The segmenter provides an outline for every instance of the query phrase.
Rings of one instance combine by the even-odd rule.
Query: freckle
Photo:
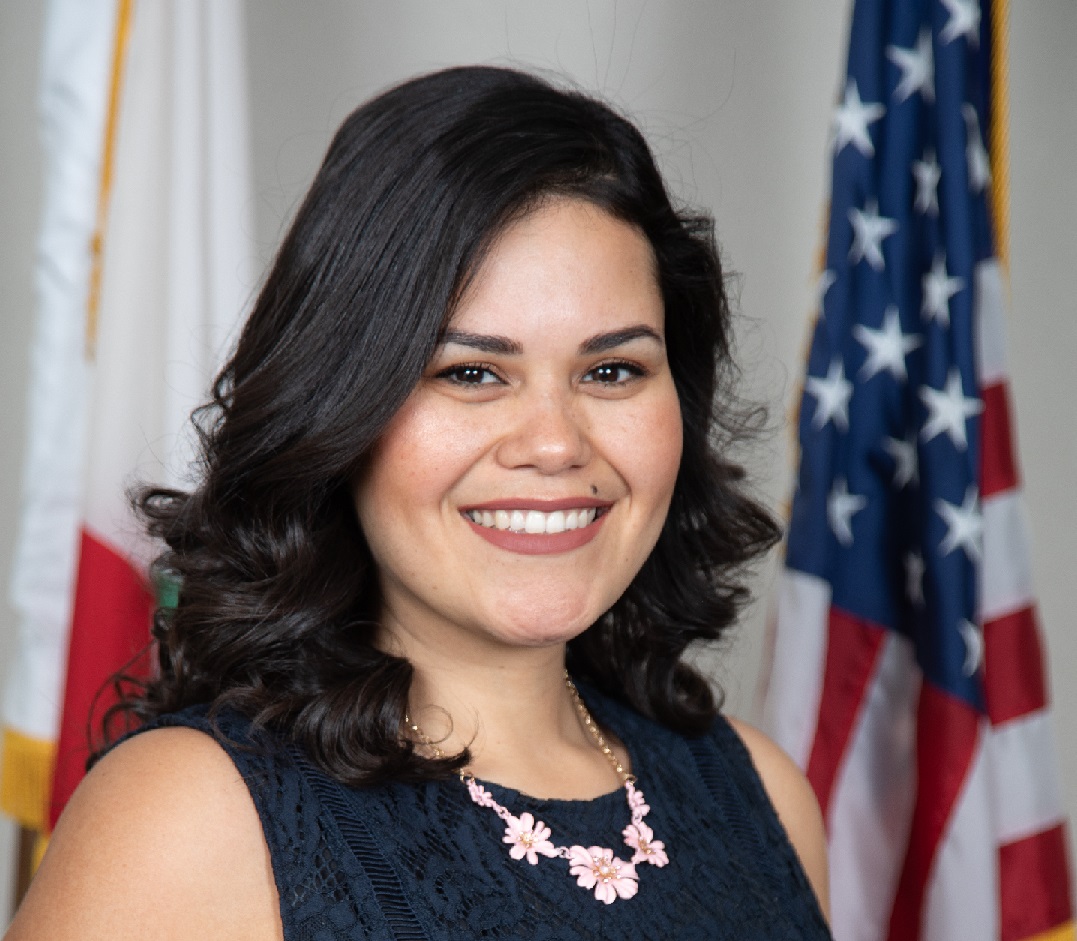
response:
[[[592,484],[590,488],[592,495],[597,496],[599,491],[597,486]]]

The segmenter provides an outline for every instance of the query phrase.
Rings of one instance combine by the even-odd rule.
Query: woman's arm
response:
[[[243,780],[227,755],[207,736],[191,729],[159,729],[132,738],[105,757],[79,786],[59,822],[41,866],[5,938],[9,941],[123,941],[127,939],[281,939],[282,933],[276,888],[259,818]]]
[[[814,890],[824,915],[829,919],[829,890],[825,832],[821,813],[813,791],[807,780],[792,760],[772,741],[755,727],[731,718],[731,724],[746,746],[763,783]]]

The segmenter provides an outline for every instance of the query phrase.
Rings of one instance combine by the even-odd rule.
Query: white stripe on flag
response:
[[[869,681],[863,706],[837,779],[831,806],[829,843],[831,884],[840,888],[833,898],[832,932],[839,941],[875,941],[886,937],[892,905],[900,875],[916,792],[915,761],[915,711],[919,694],[918,671],[909,641],[890,631],[883,643],[875,673]]]
[[[1010,721],[992,729],[989,737],[995,792],[995,807],[999,844],[1006,844],[1053,827],[1064,820],[1063,802],[1057,775],[1053,729],[1049,711],[1041,710]]]
[[[830,597],[829,584],[814,576],[783,568],[778,580],[774,658],[770,672],[771,686],[767,692],[763,726],[802,769],[806,769],[816,726],[826,658]]]
[[[982,941],[999,937],[998,908],[994,898],[985,893],[985,887],[996,887],[998,883],[998,855],[994,835],[985,823],[991,819],[992,803],[992,775],[984,740],[988,725],[983,719],[975,756],[942,838],[926,887],[922,941]]]
[[[979,264],[975,271],[975,341],[980,385],[984,387],[1005,380],[1007,376],[1005,345],[1005,303],[1001,270],[997,260],[992,258]]]
[[[1021,491],[1007,491],[985,499],[983,507],[983,563],[980,589],[982,617],[985,621],[1025,608],[1033,603],[1033,589],[1029,545]]]

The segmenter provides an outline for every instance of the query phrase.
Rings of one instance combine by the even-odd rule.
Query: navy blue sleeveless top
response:
[[[606,905],[575,882],[566,859],[540,857],[537,865],[510,858],[503,823],[491,809],[475,805],[460,780],[354,789],[339,784],[313,766],[298,747],[286,745],[234,713],[222,713],[211,723],[202,707],[163,717],[148,727],[185,726],[211,734],[231,757],[250,790],[271,853],[285,941],[390,941],[457,941],[473,939],[661,941],[827,939],[831,937],[810,886],[742,742],[724,719],[718,720],[709,734],[692,740],[670,731],[585,688],[582,692],[595,716],[628,746],[633,771],[651,809],[646,821],[669,854],[668,866],[638,865],[638,894]],[[486,782],[495,799],[517,817],[527,810],[552,829],[554,844],[610,847],[621,858],[631,858],[621,833],[631,820],[623,788],[590,801],[542,800]]]

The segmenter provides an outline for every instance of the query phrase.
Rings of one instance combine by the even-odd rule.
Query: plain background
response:
[[[641,123],[679,196],[714,212],[727,265],[734,272],[741,354],[749,394],[771,407],[771,430],[750,460],[760,488],[772,506],[782,508],[792,477],[790,435],[783,422],[797,391],[815,286],[823,214],[828,190],[827,131],[844,61],[850,0],[363,0],[246,0],[251,89],[256,237],[261,264],[267,262],[336,125],[355,105],[387,85],[422,71],[459,63],[508,64],[561,73],[627,111]],[[1072,417],[1077,394],[1077,167],[1077,4],[1072,0],[1028,0],[1011,5],[1010,43],[1011,137],[1011,268],[1010,365],[1042,620],[1050,653],[1059,758],[1070,819],[1077,817],[1077,687],[1074,683],[1077,538],[1073,479],[1077,466],[1077,442]],[[5,672],[16,625],[6,598],[23,461],[28,350],[34,304],[32,271],[42,195],[36,108],[43,0],[3,0],[0,9],[0,584],[0,677]],[[735,714],[753,718],[773,558],[758,574],[759,602],[728,647],[711,661]],[[0,913],[11,887],[11,825],[0,825]]]

